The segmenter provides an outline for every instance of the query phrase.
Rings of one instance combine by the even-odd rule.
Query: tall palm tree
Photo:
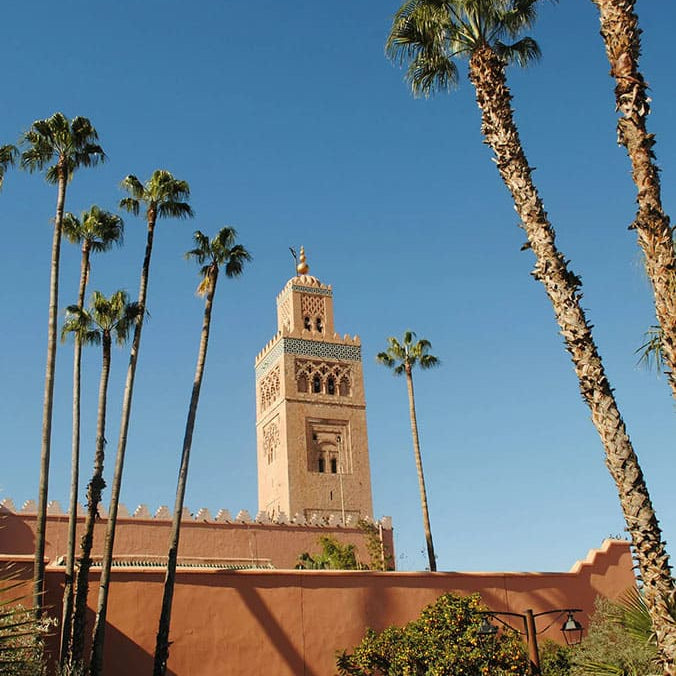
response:
[[[391,58],[408,63],[407,77],[414,93],[428,95],[435,91],[451,88],[457,81],[456,57],[469,57],[469,74],[482,116],[482,130],[486,143],[492,148],[499,172],[512,197],[536,260],[533,276],[544,285],[576,372],[581,392],[604,446],[607,466],[616,484],[621,505],[645,590],[645,597],[657,633],[660,656],[670,673],[676,671],[676,625],[668,610],[668,602],[675,591],[668,556],[641,469],[621,416],[581,304],[581,280],[569,270],[566,260],[556,245],[554,232],[531,176],[531,170],[521,144],[511,105],[511,93],[507,85],[505,70],[509,62],[525,65],[539,55],[539,48],[532,38],[518,36],[535,21],[537,0],[407,0],[396,13],[386,49]],[[516,40],[511,45],[502,41]]]
[[[194,232],[195,248],[186,254],[186,258],[193,258],[201,265],[200,274],[202,278],[197,290],[198,294],[206,296],[204,313],[196,368],[185,429],[170,539],[162,605],[156,644],[153,672],[154,676],[164,676],[169,653],[169,633],[181,522],[193,433],[206,359],[211,322],[212,306],[220,268],[224,266],[225,273],[228,279],[242,274],[244,263],[251,260],[251,254],[241,245],[236,243],[236,229],[224,226],[211,240],[200,231]]]
[[[409,401],[409,411],[414,453],[419,486],[424,529],[430,571],[436,571],[436,559],[433,545],[424,475],[420,448],[412,373],[415,366],[419,366],[423,370],[438,366],[440,362],[437,357],[430,354],[431,344],[427,339],[416,340],[416,334],[408,329],[404,334],[401,343],[394,337],[388,337],[388,347],[386,351],[378,353],[376,357],[378,362],[393,370],[393,375],[400,375],[405,374]]]
[[[45,374],[38,501],[33,589],[33,602],[37,616],[41,615],[44,568],[45,533],[49,475],[54,379],[56,353],[58,293],[61,236],[67,186],[77,168],[92,166],[105,159],[105,154],[97,142],[98,135],[88,118],[76,117],[69,121],[62,113],[56,113],[49,118],[35,121],[29,130],[22,135],[21,145],[25,148],[21,154],[21,166],[31,172],[46,169],[46,180],[57,185],[57,197],[52,246],[49,303],[47,359]]]
[[[639,244],[644,254],[646,270],[652,284],[657,318],[662,330],[660,334],[662,359],[674,397],[676,397],[676,254],[669,217],[663,210],[659,173],[652,148],[655,144],[654,135],[647,132],[646,119],[650,112],[649,98],[646,92],[647,85],[639,68],[640,44],[640,30],[637,16],[634,10],[635,0],[592,0],[599,10],[602,35],[615,83],[616,108],[621,115],[617,124],[618,142],[626,148],[632,167],[632,176],[637,188],[637,214],[631,228],[636,230]]]
[[[2,189],[5,172],[9,166],[13,166],[18,154],[18,149],[12,145],[0,146],[0,189]]]
[[[79,475],[81,365],[82,344],[76,331],[75,336],[73,371],[73,410],[71,468],[71,478],[68,537],[62,617],[60,658],[62,666],[68,661],[67,653],[71,629],[70,622],[72,614],[74,573]],[[94,205],[89,210],[82,213],[79,219],[71,213],[65,213],[63,221],[63,233],[72,244],[81,244],[81,268],[77,304],[81,311],[84,307],[84,299],[90,271],[90,253],[106,252],[115,244],[121,244],[123,236],[123,221],[118,215],[105,211]]]
[[[119,290],[109,298],[97,291],[93,293],[89,310],[82,309],[77,304],[67,307],[67,318],[62,330],[63,339],[71,332],[78,337],[80,344],[102,344],[102,365],[99,389],[96,441],[93,473],[87,488],[87,510],[84,533],[81,539],[81,549],[72,622],[71,664],[79,665],[83,656],[88,583],[95,522],[98,515],[98,508],[105,483],[103,476],[105,452],[105,433],[108,383],[113,339],[121,345],[126,342],[132,325],[139,321],[142,311],[138,303],[130,303],[126,292]]]
[[[150,265],[155,227],[159,218],[188,218],[193,216],[193,211],[187,201],[190,195],[189,185],[186,181],[175,179],[168,170],[156,170],[144,184],[134,175],[126,176],[121,185],[130,195],[120,201],[120,207],[137,216],[144,206],[147,226],[147,239],[140,281],[138,304],[145,312]],[[92,662],[95,669],[101,669],[102,660],[109,585],[120,492],[131,410],[136,367],[139,353],[143,320],[143,315],[135,326],[129,360],[122,405],[120,428],[116,459],[111,489],[111,497],[104,546],[96,620],[94,628]]]

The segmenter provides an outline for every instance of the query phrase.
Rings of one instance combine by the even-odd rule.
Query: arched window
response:
[[[312,380],[312,389],[313,393],[320,393],[321,391],[321,380],[319,376],[320,375],[315,375]]]
[[[325,472],[325,461],[324,457],[320,456],[319,455],[318,462],[318,470],[321,474]]]
[[[316,320],[316,330],[321,333],[322,331],[323,333],[323,325],[321,317],[317,317]]]
[[[335,380],[333,376],[329,376],[327,380],[327,393],[330,395],[334,395],[336,390],[335,384]]]
[[[304,319],[304,328],[307,330],[311,330],[311,322],[309,316],[305,316]]]
[[[337,458],[333,457],[330,459],[331,473],[336,474],[337,472]]]

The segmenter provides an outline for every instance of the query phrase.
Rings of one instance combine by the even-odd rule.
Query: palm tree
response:
[[[186,218],[194,216],[188,201],[190,189],[186,181],[175,179],[168,170],[156,170],[144,185],[136,176],[130,175],[123,180],[121,186],[131,195],[121,200],[120,207],[136,215],[144,205],[147,225],[147,239],[140,281],[138,304],[145,313],[148,282],[154,234],[158,218]],[[143,314],[135,325],[123,397],[119,438],[111,491],[111,498],[104,545],[98,602],[92,649],[92,664],[95,670],[101,668],[102,662],[108,594],[118,508],[133,393],[134,381],[143,324]]]
[[[71,628],[70,623],[72,612],[74,571],[79,473],[80,423],[81,354],[82,348],[78,333],[75,333],[73,376],[73,413],[70,498],[68,540],[66,562],[61,633],[60,661],[62,666],[68,661],[67,653]],[[92,206],[90,210],[82,213],[80,219],[69,213],[65,213],[63,221],[63,233],[72,244],[81,244],[81,268],[77,306],[81,311],[84,307],[84,299],[90,271],[90,254],[109,250],[115,243],[121,244],[123,236],[123,221],[119,216]]]
[[[18,154],[18,149],[12,145],[0,146],[0,189],[2,189],[5,171],[8,167],[13,166]]]
[[[647,85],[639,68],[640,42],[640,30],[637,16],[634,10],[635,0],[592,0],[600,12],[601,32],[615,82],[616,109],[622,114],[617,125],[618,143],[625,147],[631,162],[633,179],[636,185],[638,210],[631,228],[636,230],[639,244],[644,254],[646,270],[652,284],[657,318],[662,330],[660,335],[662,359],[674,397],[676,397],[676,254],[669,217],[663,210],[659,173],[652,148],[655,144],[654,135],[647,132],[646,119],[650,112],[649,98],[646,93]]]
[[[47,358],[45,377],[41,445],[40,470],[36,527],[36,542],[33,587],[33,605],[39,617],[42,612],[42,592],[44,576],[44,561],[46,514],[48,491],[54,381],[56,354],[58,295],[61,236],[67,186],[77,168],[93,166],[106,158],[101,146],[97,144],[98,135],[88,118],[76,117],[69,121],[62,113],[56,113],[49,118],[35,121],[29,130],[22,136],[21,143],[25,148],[21,154],[21,166],[31,172],[46,169],[46,181],[57,184],[57,197],[51,260]]]
[[[194,233],[195,249],[187,252],[186,257],[195,259],[202,266],[200,272],[202,279],[196,292],[206,297],[197,362],[184,436],[170,539],[162,605],[156,644],[153,672],[154,676],[164,676],[169,653],[169,633],[181,522],[192,440],[207,353],[213,301],[220,268],[224,266],[226,277],[231,278],[242,274],[244,263],[251,260],[251,255],[243,246],[235,242],[237,233],[234,228],[224,227],[211,240],[199,230]]]
[[[438,366],[440,362],[437,357],[430,354],[431,344],[427,339],[416,340],[415,332],[408,330],[404,333],[402,343],[394,337],[388,337],[388,347],[386,351],[378,353],[376,357],[377,361],[387,367],[393,369],[393,375],[406,375],[409,404],[409,411],[415,461],[417,471],[424,528],[427,550],[430,571],[436,571],[436,560],[433,543],[429,515],[426,489],[419,440],[412,371],[416,365],[424,370]]]
[[[676,671],[676,624],[668,611],[668,601],[674,592],[668,556],[641,469],[621,416],[581,304],[581,280],[569,270],[567,262],[555,244],[555,234],[531,176],[532,170],[525,155],[513,117],[510,91],[507,85],[505,70],[509,62],[525,65],[539,55],[539,48],[532,38],[515,39],[535,21],[537,0],[407,0],[396,13],[386,49],[390,57],[408,63],[407,77],[414,93],[426,95],[452,87],[458,81],[454,57],[469,57],[469,74],[482,115],[482,132],[488,145],[492,148],[500,175],[510,192],[536,260],[533,276],[544,285],[579,380],[579,385],[605,449],[607,466],[615,482],[645,590],[645,596],[657,634],[661,658],[667,670]],[[509,45],[502,40],[516,40]]]
[[[78,337],[80,344],[102,344],[102,366],[100,378],[94,468],[87,490],[87,510],[84,533],[81,539],[81,553],[78,570],[74,612],[72,622],[72,636],[70,656],[71,664],[77,665],[81,662],[84,648],[84,630],[88,589],[88,580],[95,523],[104,486],[103,471],[105,452],[105,432],[108,382],[110,369],[112,339],[121,345],[126,342],[132,325],[139,321],[142,310],[138,303],[130,303],[126,292],[119,290],[109,298],[97,291],[93,293],[89,310],[82,309],[77,304],[67,307],[67,318],[62,330],[63,339],[71,332]]]

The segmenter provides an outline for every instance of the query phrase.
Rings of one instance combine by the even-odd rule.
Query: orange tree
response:
[[[484,609],[478,594],[462,596],[449,593],[441,596],[432,604],[424,608],[419,618],[402,627],[392,626],[378,633],[369,628],[360,644],[350,653],[344,651],[336,656],[339,676],[382,676],[398,674],[441,676],[491,676],[526,673],[528,666],[525,648],[516,632],[502,632],[490,649],[482,645],[479,632],[483,617],[477,612]]]

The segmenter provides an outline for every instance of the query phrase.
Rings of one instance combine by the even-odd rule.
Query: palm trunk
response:
[[[646,119],[650,112],[649,100],[646,94],[647,86],[638,67],[640,52],[640,33],[637,16],[634,11],[635,0],[593,0],[600,12],[601,32],[615,82],[616,109],[622,114],[617,126],[618,142],[626,148],[632,167],[632,176],[637,188],[638,212],[631,228],[636,230],[639,244],[644,252],[646,270],[652,284],[657,318],[661,327],[662,354],[673,396],[676,397],[676,256],[669,217],[663,212],[659,174],[652,148],[655,143],[654,136],[646,131]]]
[[[67,551],[61,631],[60,658],[60,663],[62,667],[69,661],[69,647],[73,606],[74,569],[77,517],[79,474],[81,388],[81,366],[82,346],[79,335],[75,333],[73,376],[73,412],[71,467],[71,478]],[[82,247],[81,272],[78,294],[77,305],[78,309],[82,310],[84,306],[84,299],[88,276],[90,244],[89,240],[84,240]]]
[[[83,659],[87,604],[89,571],[92,564],[91,555],[93,544],[95,522],[98,517],[98,505],[100,504],[102,491],[105,486],[103,475],[105,451],[105,430],[108,382],[110,369],[111,351],[111,337],[109,331],[104,331],[102,339],[103,355],[99,392],[96,445],[93,474],[88,486],[87,495],[87,513],[85,521],[85,530],[81,540],[81,553],[75,598],[75,611],[73,617],[71,656],[71,665],[80,665]]]
[[[506,83],[504,63],[490,47],[484,46],[474,52],[470,60],[470,78],[476,90],[477,101],[482,113],[482,133],[494,153],[499,172],[512,197],[536,260],[533,276],[542,282],[553,306],[558,323],[579,380],[580,390],[591,411],[591,417],[604,445],[607,466],[616,484],[622,509],[645,591],[645,597],[657,635],[660,656],[665,665],[665,673],[673,674],[676,667],[676,625],[669,613],[668,602],[674,590],[667,553],[639,463],[627,433],[581,305],[580,279],[568,270],[567,263],[555,245],[555,234],[531,177],[531,170],[523,151],[511,108],[511,94]]]
[[[411,367],[407,365],[405,369],[409,403],[409,410],[415,460],[418,478],[423,521],[427,550],[430,571],[434,572],[437,570],[430,523],[425,482],[419,440],[413,383]]]
[[[122,404],[121,421],[116,460],[112,482],[110,503],[104,544],[97,610],[93,633],[91,663],[92,675],[100,673],[103,663],[103,653],[108,597],[118,510],[131,409],[136,368],[145,313],[148,281],[154,234],[157,213],[149,209],[148,216],[147,240],[141,275],[138,302],[140,309],[139,319],[135,325]]]
[[[211,280],[207,294],[197,363],[185,431],[176,493],[176,497],[169,546],[167,567],[162,604],[155,650],[153,676],[164,676],[169,655],[169,632],[179,543],[181,519],[187,480],[189,460],[196,415],[207,352],[213,299],[218,275],[218,267],[210,270]]]
[[[36,524],[36,541],[33,583],[33,605],[37,618],[41,616],[43,608],[43,587],[45,567],[44,557],[46,534],[46,517],[48,492],[53,400],[56,353],[59,272],[62,226],[68,175],[63,160],[59,160],[59,174],[57,199],[52,248],[50,282],[47,359],[45,373],[39,485],[38,492],[38,504]]]

